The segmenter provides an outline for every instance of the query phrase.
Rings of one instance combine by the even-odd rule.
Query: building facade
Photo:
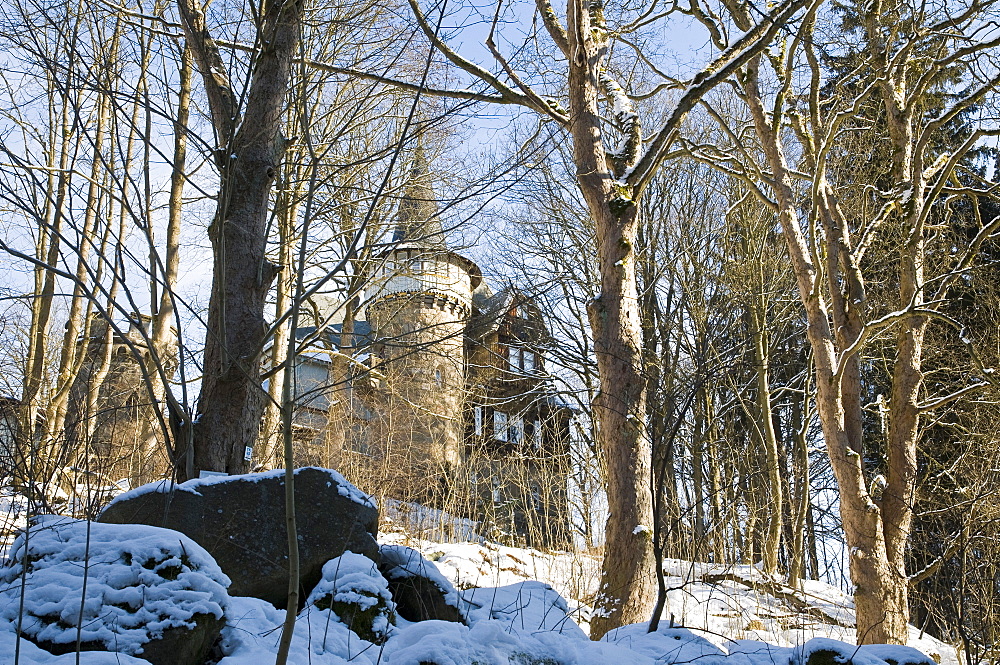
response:
[[[65,425],[66,466],[89,471],[104,483],[127,478],[134,486],[169,475],[171,465],[166,452],[164,431],[157,404],[162,398],[163,388],[158,375],[146,373],[150,358],[149,342],[151,331],[151,318],[134,313],[127,327],[120,332],[111,328],[105,318],[95,315],[89,327],[89,335],[77,341],[85,359],[70,389]],[[164,377],[172,379],[177,363],[176,331],[172,329],[168,346],[156,356],[162,360]]]
[[[341,404],[324,432],[315,432],[317,445],[334,430],[338,431],[338,468],[363,489],[391,498],[413,501],[443,509],[453,515],[477,520],[481,534],[513,542],[552,546],[569,544],[567,486],[571,409],[559,402],[546,375],[543,351],[549,338],[541,312],[525,294],[513,288],[492,292],[475,263],[447,246],[425,162],[418,150],[404,200],[400,204],[392,246],[378,257],[379,264],[364,307],[353,324],[352,344],[343,344],[341,324],[331,324],[328,346],[359,360],[350,364],[349,377],[332,401]],[[318,354],[306,354],[300,361],[296,393],[316,382],[332,365]],[[316,421],[316,408],[302,410],[299,422]]]

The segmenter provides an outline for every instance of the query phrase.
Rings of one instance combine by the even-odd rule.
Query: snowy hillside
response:
[[[853,605],[851,598],[835,587],[816,581],[804,581],[804,590],[795,590],[780,582],[766,579],[754,567],[742,566],[724,568],[673,559],[665,563],[670,604],[663,617],[668,625],[672,613],[676,625],[685,627],[724,650],[734,641],[761,641],[780,647],[797,647],[816,637],[830,638],[846,642],[854,642]],[[502,587],[536,579],[548,583],[569,602],[571,618],[586,631],[591,609],[587,601],[596,594],[600,565],[598,557],[567,553],[554,554],[488,543],[444,543],[413,538],[402,532],[380,533],[380,541],[405,544],[416,549],[429,559],[459,588]],[[954,648],[911,627],[910,644],[942,664],[959,664]]]
[[[450,592],[468,624],[434,620],[409,622],[396,614],[394,626],[389,623],[395,604],[378,569],[366,558],[348,553],[324,568],[324,578],[298,616],[289,663],[319,665],[667,665],[695,660],[710,665],[808,665],[810,654],[824,650],[834,661],[865,665],[930,663],[915,650],[899,647],[855,647],[850,597],[824,584],[808,581],[802,591],[765,578],[751,567],[723,568],[681,561],[668,561],[669,607],[657,632],[650,635],[643,623],[614,631],[599,643],[589,642],[586,633],[601,562],[594,556],[568,553],[550,553],[480,542],[450,543],[416,537],[395,518],[383,520],[390,531],[379,534],[382,546],[407,546],[420,552],[455,589]],[[133,615],[120,598],[105,614],[100,604],[121,591],[121,564],[145,579],[149,572],[182,562],[193,571],[158,581],[164,595],[179,587],[183,598],[210,590],[211,612],[225,615],[225,626],[209,663],[221,665],[255,665],[274,661],[285,612],[259,599],[226,595],[212,561],[199,561],[200,549],[168,530],[137,526],[144,539],[162,533],[164,563],[141,568],[133,552],[139,545],[124,525],[94,536],[91,588],[88,592],[66,575],[72,551],[58,547],[58,539],[87,523],[71,521],[45,555],[59,564],[40,577],[22,598],[16,567],[9,568],[0,592],[0,663],[24,665],[114,664],[149,665],[141,659],[143,638],[128,631],[131,646],[122,653],[99,650],[55,656],[30,641],[16,638],[20,603],[31,616],[43,616],[56,607],[60,619],[43,626],[49,642],[72,646],[79,639],[105,639],[109,645],[127,635],[120,626]],[[337,601],[372,605],[378,600],[377,631],[362,633],[342,619]],[[910,645],[940,663],[959,665],[954,649],[912,629]],[[161,606],[157,619],[164,625],[185,613]],[[82,592],[86,597],[86,626],[77,620]],[[197,567],[209,582],[198,582]],[[143,549],[157,550],[152,540]],[[144,612],[145,596],[137,606]]]

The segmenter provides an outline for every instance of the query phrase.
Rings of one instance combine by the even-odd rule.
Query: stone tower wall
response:
[[[112,334],[112,347],[106,374],[101,376],[99,372],[107,351],[108,325],[103,319],[92,322],[90,339],[78,341],[87,357],[71,388],[67,409],[65,434],[67,447],[77,457],[71,463],[83,467],[82,455],[90,453],[92,469],[111,479],[128,478],[135,486],[163,476],[169,466],[157,413],[144,377],[141,364],[149,359],[146,343],[141,332],[133,325],[126,333],[130,346],[117,334]],[[161,353],[166,375],[171,378],[175,367],[176,341],[171,340],[171,345]],[[89,393],[94,393],[97,403],[89,404]],[[136,358],[133,349],[143,354],[143,358]],[[163,389],[157,384],[158,393]]]
[[[378,392],[377,421],[371,429],[375,444],[383,447],[382,454],[388,469],[398,471],[401,492],[424,491],[432,492],[449,471],[462,463],[464,458],[465,354],[465,334],[471,303],[471,286],[468,272],[458,274],[459,265],[450,253],[421,257],[419,271],[394,276],[384,282],[379,295],[368,307],[368,318],[375,332],[382,359],[379,370],[384,377]],[[412,291],[399,288],[405,283],[412,285]],[[406,265],[404,255],[395,264]]]

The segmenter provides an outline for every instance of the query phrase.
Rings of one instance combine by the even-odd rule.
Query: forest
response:
[[[998,658],[1000,560],[1000,145],[1000,5],[994,0],[775,0],[511,1],[283,0],[5,0],[0,9],[0,469],[4,495],[23,497],[28,515],[96,516],[114,494],[157,480],[287,469],[286,505],[294,505],[292,468],[329,467],[378,499],[425,504],[492,528],[498,541],[524,545],[559,530],[559,546],[603,557],[590,636],[670,615],[665,560],[749,565],[794,589],[819,579],[853,594],[857,644],[906,644],[908,624],[957,647],[969,665]],[[458,328],[427,318],[398,325],[381,295],[392,286],[455,314]],[[487,383],[477,344],[524,375],[481,412]],[[415,442],[424,427],[431,458],[401,464],[371,440]],[[417,417],[386,405],[379,431],[370,395],[391,394]],[[502,447],[471,461],[485,429]],[[442,273],[465,280],[454,303]],[[296,514],[286,516],[293,551]]]

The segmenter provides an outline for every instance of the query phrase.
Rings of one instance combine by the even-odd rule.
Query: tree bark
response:
[[[202,385],[193,431],[194,473],[203,470],[242,473],[246,468],[243,452],[257,441],[263,408],[263,394],[260,378],[260,360],[265,334],[264,308],[266,295],[278,269],[265,256],[270,191],[284,152],[285,140],[281,134],[284,99],[288,88],[290,65],[299,44],[301,1],[269,1],[263,6],[258,30],[260,49],[255,55],[245,109],[241,115],[217,48],[210,35],[200,5],[192,0],[177,0],[183,26],[208,95],[219,148],[216,154],[221,176],[216,215],[209,229],[214,259],[212,288],[209,305]]]
[[[590,636],[596,640],[615,627],[645,619],[655,600],[654,562],[651,538],[652,531],[651,456],[645,431],[645,383],[642,371],[642,343],[634,250],[637,239],[638,216],[635,204],[616,190],[601,136],[598,107],[599,77],[604,47],[594,37],[590,18],[581,1],[570,2],[568,25],[571,58],[569,63],[570,127],[578,184],[586,200],[595,225],[601,292],[588,308],[602,388],[593,405],[598,437],[607,470],[609,515],[605,531],[605,551],[599,595]]]
[[[771,185],[775,193],[779,216],[807,319],[807,335],[814,354],[818,412],[829,457],[840,491],[841,518],[848,546],[850,575],[854,585],[858,643],[905,643],[907,614],[906,588],[908,583],[890,563],[882,512],[869,493],[862,466],[859,413],[860,405],[846,405],[847,398],[856,399],[851,364],[839,374],[838,338],[830,322],[847,322],[844,312],[834,301],[834,317],[830,314],[819,284],[820,275],[799,224],[798,208],[780,138],[769,121],[757,85],[759,59],[746,68],[741,82],[757,134],[772,174]],[[838,294],[845,304],[850,301]]]
[[[754,356],[756,367],[756,394],[757,418],[766,457],[767,484],[770,504],[766,514],[766,527],[762,545],[762,572],[771,575],[777,574],[783,520],[784,500],[777,438],[774,427],[771,403],[769,369],[770,356],[766,338],[765,327],[766,305],[763,292],[752,294],[753,302],[748,313],[754,346]],[[763,290],[763,275],[756,285]]]

